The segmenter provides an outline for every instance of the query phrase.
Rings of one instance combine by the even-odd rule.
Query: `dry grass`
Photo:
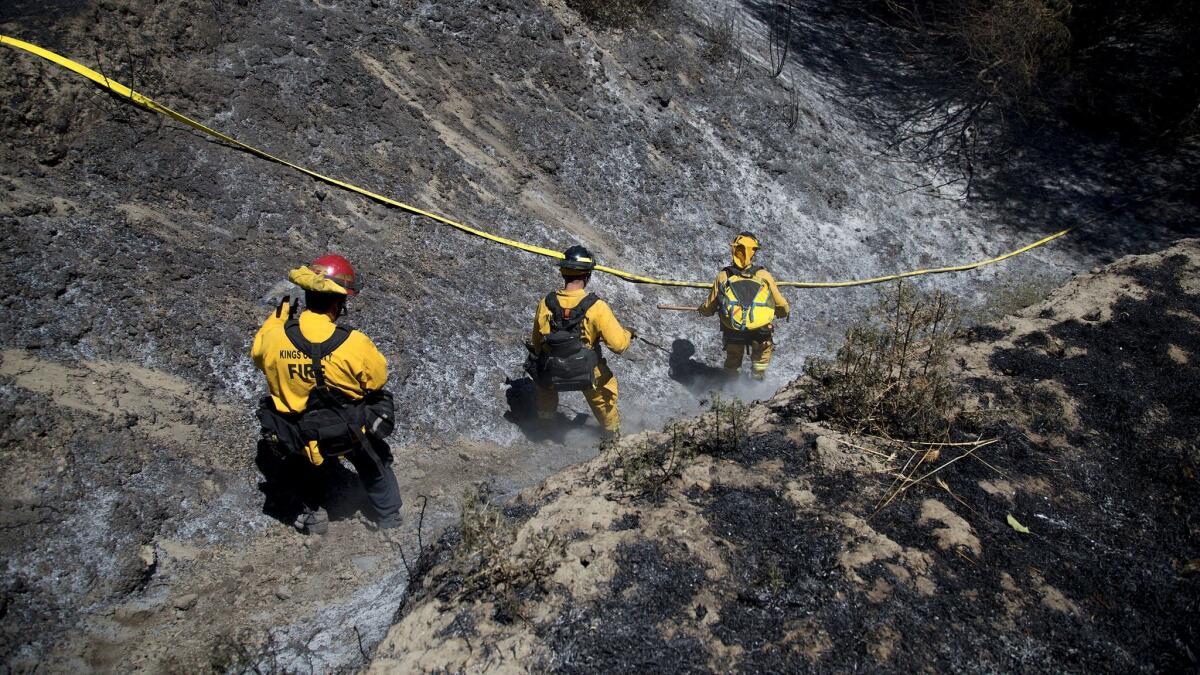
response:
[[[706,44],[702,52],[703,56],[712,63],[723,63],[736,56],[741,60],[739,14],[733,10],[728,10],[719,16],[706,21],[703,34]]]
[[[670,422],[665,431],[670,439],[660,443],[645,441],[634,443],[619,443],[612,446],[612,467],[616,485],[626,495],[635,498],[656,498],[667,483],[679,475],[690,459],[701,453],[716,455],[737,450],[747,439],[748,405],[736,399],[725,400],[715,396],[708,411],[695,420]]]
[[[470,489],[464,494],[459,526],[461,540],[455,553],[466,562],[461,593],[465,595],[491,597],[508,616],[521,617],[522,596],[552,575],[563,555],[564,543],[555,535],[542,532],[527,532],[522,544],[518,546],[518,527],[487,499],[485,492],[479,489]]]

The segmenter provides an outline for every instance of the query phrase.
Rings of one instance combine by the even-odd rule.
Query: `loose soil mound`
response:
[[[692,458],[656,455],[678,468],[660,481],[631,481],[629,458],[645,447],[670,448],[680,432],[638,435],[520,495],[509,510],[520,525],[512,546],[500,553],[469,549],[450,531],[425,557],[396,623],[374,658],[375,673],[422,669],[693,672],[701,670],[764,672],[873,669],[973,671],[1175,671],[1195,668],[1200,650],[1200,487],[1197,483],[1200,361],[1200,241],[1187,240],[1158,255],[1129,258],[1076,280],[1041,305],[965,336],[954,363],[978,424],[977,434],[931,455],[885,439],[847,436],[808,414],[802,379],[749,409],[744,432],[728,431]],[[504,555],[517,566],[555,541],[553,564],[535,582],[482,588],[470,583],[487,556]],[[946,468],[894,496],[903,462],[915,460]],[[713,414],[685,424],[713,438]]]

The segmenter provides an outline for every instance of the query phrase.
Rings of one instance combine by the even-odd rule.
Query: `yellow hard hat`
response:
[[[749,266],[754,256],[760,245],[758,240],[752,233],[744,231],[738,234],[732,242],[731,247],[733,262],[736,267],[743,269]]]

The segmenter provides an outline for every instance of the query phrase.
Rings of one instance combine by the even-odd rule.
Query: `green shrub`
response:
[[[865,319],[848,329],[843,344],[833,359],[810,359],[805,366],[811,403],[819,418],[837,423],[855,432],[867,432],[908,440],[941,440],[947,436],[957,408],[957,390],[946,374],[951,339],[958,326],[957,305],[943,293],[920,294],[910,285],[900,283],[882,295],[878,303],[870,309]]]
[[[671,422],[665,430],[671,439],[662,443],[643,441],[636,443],[618,443],[613,446],[614,457],[611,465],[614,470],[615,483],[622,492],[634,498],[646,497],[653,498],[657,497],[667,482],[680,475],[683,467],[698,451],[697,428],[681,422]]]
[[[656,498],[669,481],[679,476],[689,460],[701,453],[717,456],[740,449],[747,437],[748,405],[736,399],[727,401],[715,396],[708,411],[695,420],[670,422],[665,431],[669,439],[662,442],[643,441],[635,443],[615,443],[609,450],[613,455],[611,466],[616,484],[622,492],[635,498],[647,497]]]

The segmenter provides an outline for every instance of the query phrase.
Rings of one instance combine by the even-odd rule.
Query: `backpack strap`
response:
[[[557,293],[553,292],[547,295],[545,302],[551,313],[551,328],[558,330],[566,330],[571,331],[580,325],[587,312],[600,298],[594,294],[588,294],[576,306],[569,309],[563,308],[557,297]],[[567,319],[565,315],[568,310],[571,314],[571,318]]]
[[[317,387],[325,388],[325,382],[321,360],[332,353],[345,342],[353,331],[345,326],[336,326],[332,335],[325,341],[318,343],[314,343],[305,338],[300,328],[298,318],[291,318],[284,324],[285,334],[295,347],[311,359]]]
[[[551,327],[562,324],[563,318],[563,309],[557,298],[557,292],[551,292],[545,297],[544,302],[551,315],[550,319]]]
[[[578,312],[578,317],[580,322],[593,305],[595,305],[600,299],[596,294],[588,294],[576,307],[572,308],[572,312]]]

